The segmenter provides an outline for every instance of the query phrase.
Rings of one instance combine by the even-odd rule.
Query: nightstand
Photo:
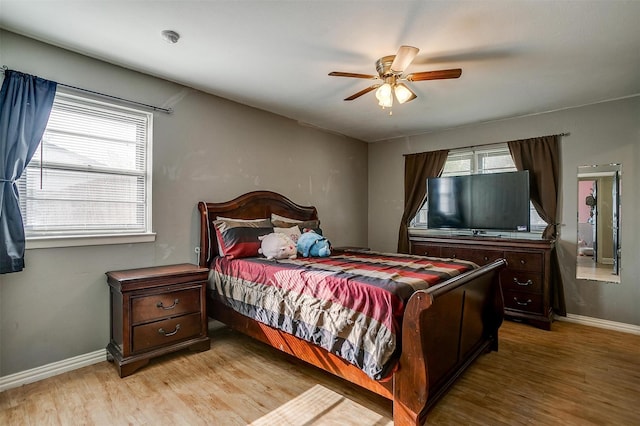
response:
[[[189,264],[180,264],[146,268],[106,272],[107,280],[110,287],[110,298],[111,336],[107,349],[109,357],[117,366],[120,377],[128,376],[148,363],[151,358],[186,348],[196,351],[202,351],[210,349],[210,341],[208,336],[205,293],[209,269]]]

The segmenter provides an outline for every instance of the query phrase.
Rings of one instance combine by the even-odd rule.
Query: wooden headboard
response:
[[[200,239],[199,267],[209,267],[211,260],[219,254],[216,236],[210,234],[213,229],[212,223],[218,216],[231,218],[242,219],[270,218],[272,213],[298,220],[317,220],[318,216],[316,208],[312,206],[302,206],[297,204],[280,194],[269,191],[256,191],[247,193],[229,201],[218,203],[199,202],[198,207],[200,214],[200,224],[201,228]]]

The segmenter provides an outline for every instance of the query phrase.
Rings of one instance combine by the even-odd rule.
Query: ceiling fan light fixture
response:
[[[375,94],[380,106],[390,108],[393,104],[393,96],[392,87],[390,83],[385,83],[377,89]]]
[[[396,98],[400,104],[407,102],[416,98],[417,97],[404,83],[399,83],[394,86],[394,91]]]

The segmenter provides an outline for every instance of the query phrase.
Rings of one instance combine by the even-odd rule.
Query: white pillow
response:
[[[286,228],[281,228],[275,227],[274,230],[275,233],[280,233],[285,235],[289,237],[293,242],[297,244],[298,239],[301,235],[301,232],[298,226],[292,226],[294,227]]]
[[[272,213],[271,216],[271,221],[276,221],[292,223],[297,224],[302,223],[303,221],[282,216]]]
[[[228,221],[233,222],[244,223],[253,224],[258,223],[262,223],[270,220],[269,218],[247,219],[230,218],[218,216],[217,215],[216,220]]]

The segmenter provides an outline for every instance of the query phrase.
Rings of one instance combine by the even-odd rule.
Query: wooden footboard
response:
[[[394,424],[399,425],[423,425],[428,410],[441,398],[454,382],[482,352],[498,349],[498,330],[503,321],[504,309],[502,294],[498,279],[498,270],[506,265],[506,260],[500,259],[486,266],[462,275],[432,288],[414,293],[405,310],[402,333],[402,351],[398,370],[394,375]]]
[[[507,262],[501,258],[493,263],[463,274],[428,289],[414,292],[405,309],[401,338],[401,354],[397,369],[389,381],[374,381],[357,367],[317,346],[239,314],[219,302],[213,297],[208,298],[208,315],[251,337],[385,397],[393,401],[394,424],[399,425],[423,425],[427,412],[473,361],[483,352],[498,349],[498,331],[503,319],[504,306],[497,273]],[[211,223],[217,215],[244,219],[269,217],[271,212],[302,220],[318,219],[315,207],[297,205],[281,195],[266,191],[257,191],[223,203],[199,203],[201,218],[200,265],[208,267],[213,257],[217,255],[216,239],[210,235]]]

